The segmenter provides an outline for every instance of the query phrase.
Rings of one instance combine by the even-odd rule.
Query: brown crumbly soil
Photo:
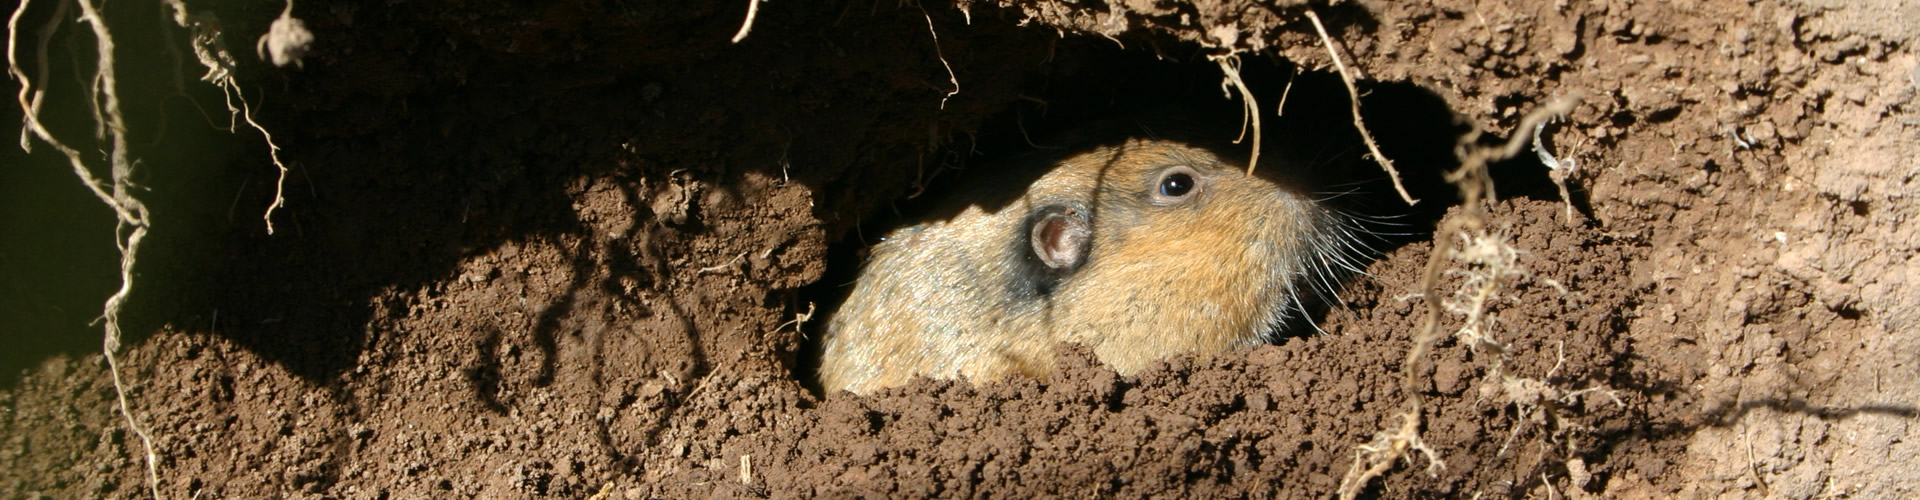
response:
[[[219,90],[195,83],[183,32],[156,32],[154,6],[112,2],[127,78],[122,84],[156,220],[138,274],[123,361],[134,415],[154,435],[161,493],[168,498],[590,498],[1030,496],[1331,497],[1366,442],[1399,422],[1404,371],[1412,368],[1425,404],[1421,434],[1441,461],[1402,460],[1362,491],[1363,497],[1900,498],[1920,491],[1920,149],[1920,5],[1896,0],[1283,2],[1205,1],[761,2],[750,37],[730,44],[749,2],[615,2],[299,3],[294,9],[319,39],[302,68],[272,68],[244,49],[282,9],[278,2],[213,8],[241,59],[240,80],[292,169],[273,236],[261,223],[277,174],[257,133],[220,131]],[[1419,281],[1434,244],[1419,237],[1390,247],[1308,334],[1205,359],[1182,355],[1134,376],[1119,376],[1073,345],[1052,378],[980,384],[925,380],[865,397],[809,389],[810,345],[865,243],[952,182],[995,174],[992,161],[1113,107],[1152,107],[1160,90],[1199,88],[1218,100],[1220,70],[1204,56],[1239,49],[1251,89],[1270,114],[1284,92],[1295,126],[1352,127],[1330,57],[1305,14],[1318,11],[1365,90],[1366,120],[1416,176],[1434,177],[1462,129],[1395,103],[1427,102],[1501,138],[1513,135],[1522,115],[1559,96],[1582,99],[1567,121],[1546,127],[1548,149],[1579,166],[1571,201],[1562,201],[1529,153],[1495,170],[1502,190],[1488,226],[1509,239],[1530,275],[1499,291],[1487,311],[1508,356],[1444,338],[1425,363],[1402,364],[1426,309]],[[141,443],[118,414],[92,321],[115,281],[110,219],[47,147],[8,151],[0,255],[8,373],[0,400],[0,493],[7,498],[141,498],[149,492]],[[55,82],[91,49],[67,27],[52,38]],[[1428,184],[1422,208],[1438,218],[1449,199]],[[59,126],[86,135],[77,110]],[[85,110],[71,94],[48,105]]]

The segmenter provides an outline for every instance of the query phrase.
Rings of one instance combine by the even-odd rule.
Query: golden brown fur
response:
[[[1057,343],[1074,342],[1090,346],[1098,358],[1122,373],[1131,373],[1173,353],[1214,353],[1261,339],[1287,317],[1314,266],[1326,267],[1330,245],[1317,241],[1335,237],[1336,216],[1298,191],[1270,178],[1281,167],[1262,165],[1263,172],[1247,176],[1244,165],[1225,161],[1204,149],[1173,141],[1132,139],[1068,157],[1046,170],[1016,199],[995,209],[964,198],[956,216],[899,229],[875,247],[850,296],[826,327],[819,376],[825,390],[865,393],[919,376],[992,380],[1012,374],[1043,376],[1053,368]],[[1182,197],[1165,196],[1179,190],[1179,173],[1192,181]]]

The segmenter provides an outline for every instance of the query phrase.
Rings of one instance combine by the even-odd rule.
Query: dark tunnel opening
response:
[[[826,327],[859,278],[870,247],[895,229],[920,221],[946,217],[946,199],[986,178],[1024,175],[1014,159],[1080,149],[1133,136],[1165,133],[1148,125],[1174,114],[1193,129],[1178,135],[1203,137],[1226,153],[1244,158],[1251,150],[1252,135],[1238,95],[1224,85],[1222,69],[1200,47],[1166,39],[1122,48],[1102,38],[1070,37],[1058,41],[1053,58],[1026,83],[1020,99],[982,125],[977,133],[949,141],[928,163],[922,184],[860,219],[861,225],[831,247],[824,278],[798,291],[798,303],[818,303],[821,312],[804,326],[806,341],[789,365],[808,388],[820,392],[817,373]],[[1466,130],[1439,96],[1415,84],[1392,82],[1359,82],[1364,120],[1385,155],[1392,159],[1410,195],[1421,201],[1409,207],[1395,191],[1384,169],[1372,159],[1355,128],[1347,90],[1336,73],[1304,68],[1278,57],[1244,57],[1238,73],[1261,107],[1263,143],[1259,169],[1280,169],[1311,187],[1318,200],[1356,217],[1360,229],[1369,233],[1363,266],[1401,246],[1430,239],[1435,223],[1458,199],[1457,191],[1442,178],[1458,165],[1453,152]],[[1302,302],[1305,314],[1287,322],[1273,338],[1280,342],[1315,333],[1330,307],[1338,307],[1338,290],[1365,276],[1356,276]],[[1540,191],[1533,174],[1544,180],[1544,170],[1515,167],[1511,161],[1494,166],[1496,178],[1517,177],[1515,194]]]

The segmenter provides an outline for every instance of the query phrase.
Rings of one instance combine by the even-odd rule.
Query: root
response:
[[[229,87],[239,100],[241,114],[247,123],[261,134],[269,147],[270,159],[279,171],[276,183],[274,199],[272,203],[265,212],[263,217],[268,235],[274,234],[273,216],[275,211],[285,205],[284,186],[289,170],[278,156],[279,147],[274,143],[271,135],[266,128],[254,120],[251,108],[237,83],[229,79],[220,84]]]
[[[1251,175],[1257,166],[1262,146],[1262,130],[1259,107],[1255,98],[1249,90],[1241,77],[1238,69],[1239,61],[1237,54],[1231,53],[1225,55],[1207,56],[1218,64],[1223,74],[1222,89],[1231,98],[1232,91],[1237,91],[1242,98],[1243,108],[1243,124],[1241,128],[1241,136],[1235,139],[1234,143],[1238,144],[1245,138],[1246,122],[1250,120],[1252,127],[1252,151],[1247,167],[1246,175]]]
[[[758,5],[762,0],[749,0],[749,5],[744,22],[736,34],[732,37],[731,42],[737,44],[743,40],[749,35],[757,15]]]
[[[1455,235],[1462,241],[1449,257],[1470,271],[1449,271],[1448,274],[1463,275],[1464,279],[1460,289],[1455,292],[1451,301],[1441,301],[1447,311],[1466,317],[1462,325],[1453,335],[1476,352],[1484,350],[1503,356],[1508,352],[1507,346],[1496,339],[1492,333],[1494,320],[1487,315],[1496,293],[1507,285],[1519,279],[1532,278],[1518,263],[1519,251],[1506,244],[1506,234],[1476,232],[1471,234],[1461,233]]]
[[[139,438],[142,442],[151,496],[157,500],[164,498],[159,492],[158,459],[150,432],[143,427],[131,413],[126,386],[120,375],[121,369],[115,353],[119,347],[117,337],[118,331],[117,319],[108,320],[112,333],[107,334],[109,341],[103,343],[103,353],[109,365],[110,373],[114,385],[118,407],[128,426]],[[132,289],[128,280],[131,259],[123,260],[123,287],[113,298],[122,298]],[[144,228],[138,233],[145,233]]]
[[[116,245],[121,255],[120,270],[121,286],[103,305],[103,328],[102,349],[115,388],[117,408],[128,426],[142,442],[150,492],[155,498],[159,498],[158,459],[151,435],[133,414],[117,356],[122,340],[120,314],[133,288],[133,272],[141,246],[149,227],[147,207],[134,195],[133,164],[129,157],[125,119],[121,112],[114,61],[114,42],[106,23],[91,0],[76,0],[82,12],[79,21],[90,26],[98,53],[96,74],[88,85],[89,99],[98,107],[96,130],[103,130],[107,136],[110,179],[101,179],[87,164],[79,151],[56,138],[39,119],[45,88],[35,89],[33,79],[20,68],[17,57],[20,49],[18,35],[19,22],[29,7],[30,1],[23,1],[9,20],[8,72],[22,86],[18,100],[26,120],[21,147],[30,151],[31,137],[51,145],[67,158],[81,182],[115,212],[116,218]],[[65,20],[66,6],[64,2],[40,30],[37,49],[39,78],[47,78],[46,46],[51,34]]]
[[[1373,479],[1383,474],[1398,460],[1405,459],[1411,464],[1411,451],[1419,451],[1429,462],[1429,474],[1435,474],[1444,467],[1436,452],[1424,443],[1419,433],[1419,417],[1417,413],[1404,413],[1399,415],[1402,424],[1397,428],[1379,433],[1367,444],[1360,445],[1354,460],[1342,481],[1339,491],[1341,500],[1352,500]]]
[[[249,103],[232,73],[236,61],[224,42],[221,21],[211,12],[189,13],[181,0],[167,0],[167,4],[174,10],[174,21],[181,27],[189,30],[192,38],[191,45],[201,65],[208,70],[200,79],[219,87],[228,98],[226,105],[230,115],[238,115],[263,136],[269,147],[270,159],[279,172],[273,201],[263,215],[268,235],[276,233],[272,218],[277,210],[285,206],[284,183],[290,170],[278,156],[279,148],[266,128],[255,120]],[[273,24],[273,30],[256,44],[256,48],[268,52],[275,65],[298,64],[313,38],[300,21],[292,16],[293,3],[289,0],[280,17]],[[238,106],[233,102],[237,98]]]
[[[1017,112],[1015,123],[1017,129],[1025,143],[1031,148],[1041,150],[1065,150],[1065,147],[1051,146],[1043,146],[1034,142],[1024,126],[1024,113]]]
[[[1334,43],[1314,10],[1308,8],[1306,15],[1315,27],[1349,94],[1355,126],[1359,131],[1365,144],[1376,161],[1390,176],[1395,189],[1405,202],[1412,206],[1420,201],[1411,196],[1404,186],[1399,173],[1390,159],[1383,154],[1362,119],[1360,104],[1360,96],[1353,78],[1334,47]]]
[[[143,215],[135,214],[116,200],[109,182],[100,178],[87,166],[80,152],[55,138],[40,121],[40,108],[44,98],[45,88],[36,89],[31,79],[20,67],[17,60],[19,49],[18,22],[29,7],[31,0],[22,2],[9,21],[9,74],[22,85],[18,95],[19,103],[25,115],[25,124],[21,144],[23,150],[32,151],[30,137],[39,139],[53,147],[67,158],[76,175],[91,192],[115,212],[118,219],[124,221],[144,219]],[[52,34],[66,15],[67,2],[62,1],[54,16],[41,29],[38,39],[38,76],[45,78],[48,72],[46,46]]]
[[[1427,359],[1440,334],[1440,322],[1447,310],[1468,311],[1469,321],[1455,335],[1470,338],[1475,348],[1493,348],[1504,352],[1506,347],[1485,334],[1491,321],[1481,316],[1494,290],[1516,275],[1508,260],[1514,252],[1503,238],[1487,233],[1486,205],[1495,198],[1487,168],[1490,163],[1515,156],[1525,145],[1536,125],[1551,117],[1565,114],[1575,104],[1571,99],[1559,99],[1530,113],[1502,147],[1477,146],[1481,131],[1477,129],[1461,138],[1455,150],[1462,166],[1445,177],[1460,189],[1463,202],[1459,213],[1443,222],[1435,234],[1433,249],[1419,284],[1427,307],[1425,318],[1402,364],[1402,391],[1408,407],[1398,414],[1402,425],[1377,433],[1371,442],[1359,446],[1353,463],[1338,492],[1342,499],[1352,499],[1373,479],[1385,473],[1397,460],[1411,460],[1411,451],[1419,451],[1429,460],[1428,473],[1432,476],[1444,467],[1437,454],[1420,439],[1419,431],[1424,402],[1419,390],[1419,364]],[[1451,309],[1439,298],[1439,280],[1450,261],[1479,273],[1479,279],[1471,279],[1456,296],[1467,296],[1467,302],[1453,301]]]
[[[91,0],[76,0],[82,11],[82,21],[91,27],[96,39],[98,54],[97,79],[100,85],[98,89],[105,98],[104,111],[111,134],[111,150],[109,157],[113,179],[114,199],[122,209],[117,211],[133,216],[118,221],[119,231],[127,234],[119,245],[121,255],[121,288],[107,300],[104,309],[105,331],[103,341],[103,353],[108,360],[115,385],[119,408],[128,425],[140,438],[144,447],[150,489],[155,498],[159,498],[158,460],[150,433],[132,415],[115,353],[119,349],[122,338],[119,316],[133,287],[133,269],[137,261],[137,254],[149,226],[146,206],[132,194],[132,163],[128,157],[127,130],[118,94],[114,60],[114,42],[105,21]]]
[[[798,334],[799,332],[804,338],[805,334],[802,329],[807,322],[811,321],[815,314],[815,303],[808,302],[809,307],[807,313],[797,313],[794,319],[776,326],[775,330],[776,332],[788,326],[793,326]]]
[[[1283,92],[1279,102],[1276,107],[1276,116],[1284,116],[1284,108],[1290,94],[1291,89],[1300,73],[1297,66],[1294,71],[1290,72],[1287,85],[1283,88]]]
[[[730,269],[733,265],[741,260],[746,256],[746,252],[742,252],[734,258],[724,263],[699,269],[696,272],[696,276],[701,275],[716,273]]]
[[[936,55],[949,75],[950,82],[953,86],[953,90],[949,91],[942,99],[938,108],[944,110],[945,103],[960,92],[960,85],[954,72],[949,62],[944,58],[943,51],[940,46],[938,35],[929,14],[922,5],[920,8],[927,23],[936,51]]]
[[[1564,459],[1558,462],[1565,468],[1572,487],[1573,498],[1586,498],[1584,488],[1592,476],[1579,456],[1579,449],[1571,434],[1587,428],[1565,420],[1566,405],[1576,404],[1582,396],[1596,392],[1608,396],[1619,407],[1625,406],[1612,389],[1602,386],[1570,391],[1562,389],[1551,382],[1565,365],[1565,341],[1558,343],[1555,365],[1542,378],[1516,377],[1494,374],[1503,379],[1500,385],[1491,389],[1500,391],[1506,403],[1513,405],[1518,415],[1508,435],[1494,457],[1503,457],[1517,438],[1534,420],[1534,415],[1542,415],[1543,440],[1555,446],[1541,446],[1536,463],[1548,463],[1544,458],[1551,448],[1564,448]],[[1547,471],[1541,471],[1542,484],[1550,493],[1558,495]]]
[[[1545,120],[1537,124],[1533,131],[1532,146],[1543,165],[1550,169],[1549,178],[1556,186],[1564,205],[1565,221],[1571,225],[1574,221],[1574,213],[1573,203],[1567,183],[1576,172],[1578,167],[1576,161],[1570,158],[1563,161],[1556,158],[1542,145],[1542,139],[1544,128],[1552,120]]]
[[[120,254],[120,287],[103,303],[102,353],[107,362],[115,391],[117,409],[129,429],[141,440],[150,495],[161,499],[158,455],[152,434],[134,415],[119,357],[123,339],[121,314],[134,289],[134,272],[143,243],[152,225],[148,209],[136,193],[143,191],[133,181],[137,162],[130,155],[128,130],[118,89],[115,40],[95,0],[75,0],[82,13],[76,22],[88,25],[96,46],[93,76],[80,78],[95,127],[95,140],[104,144],[82,146],[104,150],[108,175],[103,178],[78,149],[57,137],[41,121],[48,74],[47,50],[52,34],[67,20],[68,2],[59,2],[53,15],[39,26],[35,48],[37,73],[30,75],[20,66],[20,24],[32,1],[28,0],[19,4],[8,22],[7,74],[22,85],[16,100],[24,114],[21,147],[30,152],[34,140],[45,143],[65,157],[81,183],[116,214],[115,244]],[[176,24],[193,31],[195,52],[209,72],[202,78],[237,96],[241,91],[230,75],[234,61],[220,40],[218,20],[209,13],[188,16],[180,0],[168,0],[167,4],[174,9]],[[252,117],[251,108],[242,96],[239,110],[229,102],[229,112],[243,114],[249,124],[266,136],[283,183],[288,168],[280,161],[270,135]],[[275,45],[275,59],[295,62],[306,47],[300,43]],[[290,20],[291,3],[281,21]],[[277,192],[274,209],[284,203]],[[267,213],[270,234],[272,208]]]

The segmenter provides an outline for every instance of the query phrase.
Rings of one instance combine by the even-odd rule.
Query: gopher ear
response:
[[[1032,224],[1030,239],[1034,254],[1049,270],[1059,274],[1071,273],[1084,263],[1090,241],[1091,229],[1085,214],[1071,207],[1055,206],[1046,208]]]

